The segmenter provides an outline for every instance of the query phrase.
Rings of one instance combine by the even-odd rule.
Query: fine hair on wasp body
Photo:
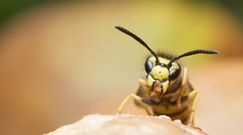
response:
[[[118,109],[118,114],[122,113],[124,109],[126,103],[130,98],[134,99],[136,105],[145,109],[146,112],[150,115],[165,115],[169,116],[172,120],[179,119],[181,120],[183,124],[194,126],[194,121],[195,107],[196,109],[198,95],[196,90],[192,87],[191,83],[187,80],[187,68],[181,66],[180,62],[178,60],[185,57],[197,54],[217,54],[218,52],[214,50],[208,50],[200,49],[189,51],[178,56],[174,56],[163,52],[156,52],[151,49],[143,40],[136,35],[124,28],[117,25],[115,28],[128,35],[136,40],[150,52],[150,56],[145,60],[145,70],[147,74],[145,79],[139,79],[139,87],[136,93],[132,93],[126,97],[120,105]]]

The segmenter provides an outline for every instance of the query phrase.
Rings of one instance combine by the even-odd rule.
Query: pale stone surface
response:
[[[58,129],[54,131],[47,134],[48,135],[104,135],[154,135],[158,134],[163,135],[183,135],[187,134],[192,135],[206,134],[196,129],[191,128],[181,124],[180,120],[176,121],[171,121],[169,117],[165,116],[154,117],[150,116],[128,115],[129,114],[123,115],[106,115],[92,114],[94,115],[89,115],[82,118],[82,119],[75,123],[61,127]]]

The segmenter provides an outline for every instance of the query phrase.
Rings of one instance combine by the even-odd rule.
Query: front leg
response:
[[[137,95],[133,93],[132,93],[128,95],[123,101],[120,105],[118,109],[117,113],[120,114],[122,113],[127,102],[130,98],[134,99],[136,101],[141,103],[145,110],[148,114],[149,115],[153,115],[153,114],[150,110],[148,106],[145,104],[144,105],[143,99],[144,98],[142,98]]]
[[[142,102],[142,98],[133,93],[132,93],[128,95],[123,101],[120,105],[118,109],[117,113],[120,114],[122,113],[127,102],[130,98],[131,98],[139,102]]]

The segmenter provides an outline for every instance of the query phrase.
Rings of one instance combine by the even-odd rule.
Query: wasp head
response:
[[[159,61],[157,65],[156,63],[156,59],[154,56],[150,56],[145,62],[145,69],[147,73],[146,77],[147,81],[147,85],[149,88],[149,95],[152,96],[158,96],[166,93],[167,90],[171,81],[177,79],[180,74],[181,69],[179,63],[175,62],[172,62],[169,66],[170,60],[167,59],[162,57],[158,57]]]

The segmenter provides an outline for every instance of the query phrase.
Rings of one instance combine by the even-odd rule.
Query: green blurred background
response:
[[[186,51],[200,48],[220,50],[220,54],[216,56],[196,56],[183,59],[183,63],[189,68],[189,75],[191,81],[200,94],[200,100],[196,116],[196,124],[209,134],[225,135],[242,133],[243,115],[243,63],[242,59],[243,53],[243,3],[228,0],[200,1],[193,0],[179,1],[123,1],[91,1],[57,1],[38,0],[22,1],[14,0],[10,1],[1,0],[0,5],[0,135],[30,135],[48,133],[63,125],[77,121],[85,115],[93,113],[110,114],[115,114],[119,104],[128,94],[137,90],[139,78],[144,75],[144,58],[149,52],[131,38],[113,28],[117,25],[121,25],[137,34],[149,44],[154,50],[158,49],[176,54],[180,54]],[[138,110],[131,101],[125,112],[135,114],[145,114],[143,110]]]

